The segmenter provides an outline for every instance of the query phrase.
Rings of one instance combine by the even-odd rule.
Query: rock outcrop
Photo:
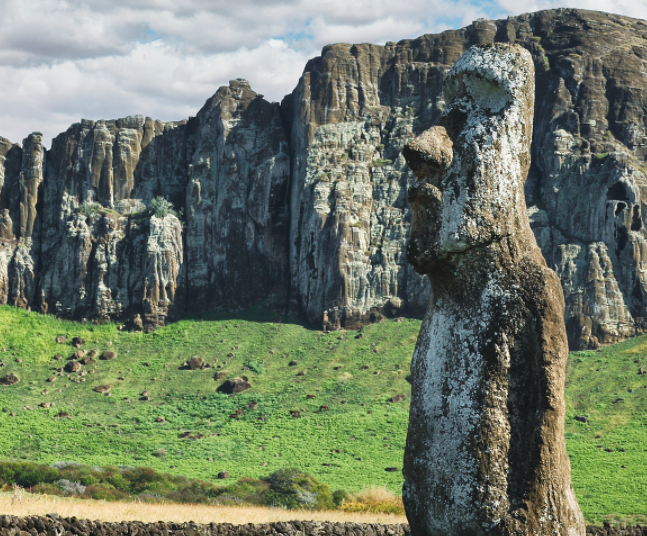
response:
[[[240,79],[219,90],[192,119],[168,124],[139,116],[110,121],[81,121],[56,138],[47,151],[39,134],[28,135],[21,147],[0,138],[0,301],[73,318],[132,320],[139,313],[147,330],[189,311],[239,308],[266,299],[278,307],[300,308],[313,324],[328,329],[357,326],[386,316],[423,315],[430,293],[429,283],[407,264],[404,251],[412,217],[405,193],[415,180],[401,154],[403,146],[439,117],[445,106],[440,87],[448,70],[471,45],[496,42],[517,43],[531,52],[536,70],[536,118],[531,169],[526,191],[532,228],[549,266],[558,272],[565,292],[567,329],[571,348],[591,348],[644,332],[647,327],[647,278],[642,267],[646,250],[643,207],[647,194],[647,77],[647,23],[621,16],[560,8],[497,21],[480,20],[465,28],[379,46],[339,44],[325,47],[321,56],[309,61],[295,90],[279,104],[267,102]],[[154,201],[160,197],[170,202],[173,213]]]
[[[468,534],[519,535],[544,534],[585,536],[585,525],[572,488],[564,435],[564,386],[568,347],[564,319],[564,299],[557,274],[547,267],[530,228],[523,191],[530,164],[534,95],[534,68],[531,55],[520,46],[498,44],[471,47],[453,66],[444,83],[445,110],[436,125],[404,147],[405,158],[420,180],[408,190],[414,218],[406,254],[417,271],[428,276],[434,292],[421,329],[412,362],[412,400],[404,463],[403,499],[413,536]]]

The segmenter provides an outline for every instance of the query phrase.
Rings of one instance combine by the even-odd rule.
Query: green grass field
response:
[[[359,339],[356,332],[326,334],[306,328],[294,317],[272,324],[275,314],[258,307],[243,312],[237,317],[202,316],[183,320],[151,334],[120,332],[115,324],[100,326],[64,321],[11,307],[0,307],[0,351],[4,364],[0,376],[13,372],[22,380],[16,385],[0,388],[0,428],[0,459],[48,462],[71,460],[91,465],[149,466],[161,471],[214,481],[219,471],[229,471],[231,478],[266,476],[280,467],[295,467],[316,476],[332,488],[353,491],[381,485],[399,494],[403,451],[407,428],[409,385],[405,380],[420,324],[419,320],[387,321],[366,327]],[[594,352],[571,353],[568,372],[566,434],[576,493],[588,523],[598,523],[607,520],[635,522],[647,519],[647,375],[638,374],[642,363],[647,370],[647,337],[641,337]],[[113,350],[118,357],[83,367],[85,375],[65,374],[52,383],[46,381],[75,351],[71,344],[55,344],[56,335],[85,337],[84,349]],[[214,373],[224,371],[231,377],[246,375],[253,388],[234,396],[220,395]],[[182,363],[196,354],[211,365],[211,369],[180,370]],[[103,383],[112,386],[110,397],[92,390]],[[407,400],[389,404],[389,397],[406,393]],[[177,437],[188,430],[201,439]],[[61,410],[71,413],[72,419],[55,417]],[[586,424],[574,420],[575,415],[589,417]],[[55,407],[39,408],[41,402],[54,402]],[[57,352],[64,356],[61,361],[51,361]],[[292,410],[300,411],[300,418],[291,417]],[[386,472],[386,467],[396,467],[398,472]],[[151,400],[139,400],[145,391]]]

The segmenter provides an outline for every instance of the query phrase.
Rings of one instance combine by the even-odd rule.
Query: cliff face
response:
[[[411,219],[406,190],[414,179],[401,154],[402,147],[431,124],[444,108],[441,86],[446,72],[470,45],[497,41],[521,44],[532,53],[537,74],[533,165],[525,189],[532,227],[546,260],[560,275],[566,298],[566,318],[571,348],[585,348],[626,338],[647,329],[647,277],[642,266],[647,257],[647,232],[644,227],[647,196],[647,77],[647,23],[614,15],[567,9],[545,11],[499,21],[479,21],[463,29],[380,46],[339,44],[325,47],[321,56],[308,62],[296,89],[280,105],[267,102],[240,79],[218,90],[193,119],[166,124],[139,116],[112,121],[82,121],[54,139],[51,150],[44,150],[40,134],[31,134],[20,147],[0,138],[0,301],[70,317],[105,320],[142,314],[149,329],[186,312],[241,307],[267,298],[276,306],[297,305],[315,325],[327,328],[351,327],[375,320],[381,315],[422,315],[430,295],[430,285],[410,268],[404,254]],[[160,197],[171,203],[177,216],[160,206]]]

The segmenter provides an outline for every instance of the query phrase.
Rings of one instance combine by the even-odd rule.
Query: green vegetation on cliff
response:
[[[150,334],[121,331],[113,324],[98,326],[65,321],[11,307],[0,307],[0,377],[13,372],[21,382],[0,389],[1,459],[45,463],[69,460],[93,466],[147,466],[161,472],[214,482],[221,471],[229,471],[231,479],[265,477],[287,466],[310,474],[334,489],[356,491],[376,485],[400,493],[403,449],[407,430],[409,385],[405,380],[420,324],[419,320],[385,321],[356,332],[323,334],[306,328],[293,318],[274,319],[275,314],[260,308],[243,311],[236,317],[202,316],[183,320]],[[643,521],[647,508],[647,372],[647,335],[599,350],[571,353],[568,367],[566,434],[576,494],[588,522],[600,523],[609,518]],[[100,351],[95,363],[81,367],[78,373],[54,375],[77,350],[70,343],[76,335],[87,341],[80,349]],[[246,376],[252,388],[232,397],[215,391],[228,378]],[[205,369],[189,370],[181,366],[196,355],[211,366]],[[110,396],[93,391],[99,385],[110,385]],[[105,350],[117,355],[108,361],[99,358]],[[69,342],[57,345],[55,338],[65,334]],[[55,403],[51,408],[40,407],[40,403]],[[56,417],[64,411],[71,417]],[[215,381],[216,372],[225,377]],[[63,359],[51,360],[58,353]]]

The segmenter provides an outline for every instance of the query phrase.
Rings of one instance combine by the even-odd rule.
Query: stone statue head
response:
[[[506,236],[530,234],[525,207],[523,187],[529,169],[534,99],[534,67],[530,53],[520,46],[498,44],[475,46],[468,50],[451,69],[443,85],[443,94],[446,105],[437,125],[430,128],[406,146],[402,152],[419,181],[409,189],[409,201],[414,215],[407,250],[408,260],[419,273],[430,274],[441,265],[452,264],[458,254],[499,241]]]

